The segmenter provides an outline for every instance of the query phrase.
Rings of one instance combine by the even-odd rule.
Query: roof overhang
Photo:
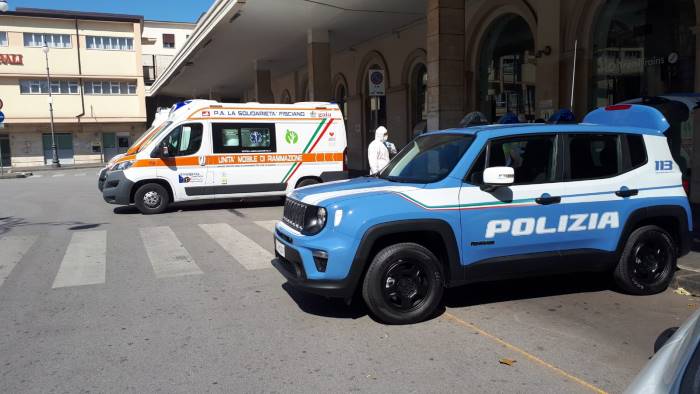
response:
[[[424,0],[326,0],[322,2],[309,0],[217,0],[199,21],[189,40],[150,88],[149,96],[160,95],[178,97],[207,97],[211,92],[226,97],[243,97],[245,91],[253,85],[256,66],[270,70],[274,76],[296,70],[307,63],[307,31],[312,30],[329,31],[331,50],[335,52],[347,49],[381,35],[398,31],[404,27],[425,19],[426,8]]]

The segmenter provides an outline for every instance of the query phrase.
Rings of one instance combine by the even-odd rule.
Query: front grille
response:
[[[283,222],[293,228],[301,232],[304,228],[305,219],[306,215],[307,205],[298,201],[288,198],[286,198],[283,214]]]

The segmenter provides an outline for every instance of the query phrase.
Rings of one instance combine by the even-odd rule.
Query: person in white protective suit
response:
[[[388,130],[383,126],[379,126],[375,132],[375,139],[369,144],[368,151],[368,158],[370,169],[370,175],[374,175],[384,168],[388,164],[390,156],[389,155],[389,150],[387,147],[386,142],[388,139]]]

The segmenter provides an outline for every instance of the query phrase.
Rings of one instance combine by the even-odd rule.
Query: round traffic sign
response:
[[[3,123],[5,119],[5,117],[4,113],[0,111],[0,123]]]

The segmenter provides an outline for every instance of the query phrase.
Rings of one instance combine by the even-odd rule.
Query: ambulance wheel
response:
[[[320,183],[319,180],[318,180],[314,178],[306,178],[297,183],[296,188],[299,188],[307,186],[315,185]]]
[[[650,225],[641,227],[632,232],[628,238],[622,254],[614,273],[614,277],[618,286],[628,293],[638,295],[646,295],[659,293],[667,289],[676,269],[676,249],[672,237],[663,229],[657,226]]]
[[[366,273],[362,287],[362,294],[365,301],[370,310],[378,320],[390,324],[407,324],[419,322],[429,318],[440,304],[444,289],[440,262],[432,252],[420,245],[413,243],[401,243],[384,248],[375,256]]]
[[[134,196],[134,203],[141,213],[146,215],[163,213],[168,206],[170,198],[167,190],[159,184],[155,183],[151,183],[140,186],[137,190]]]

